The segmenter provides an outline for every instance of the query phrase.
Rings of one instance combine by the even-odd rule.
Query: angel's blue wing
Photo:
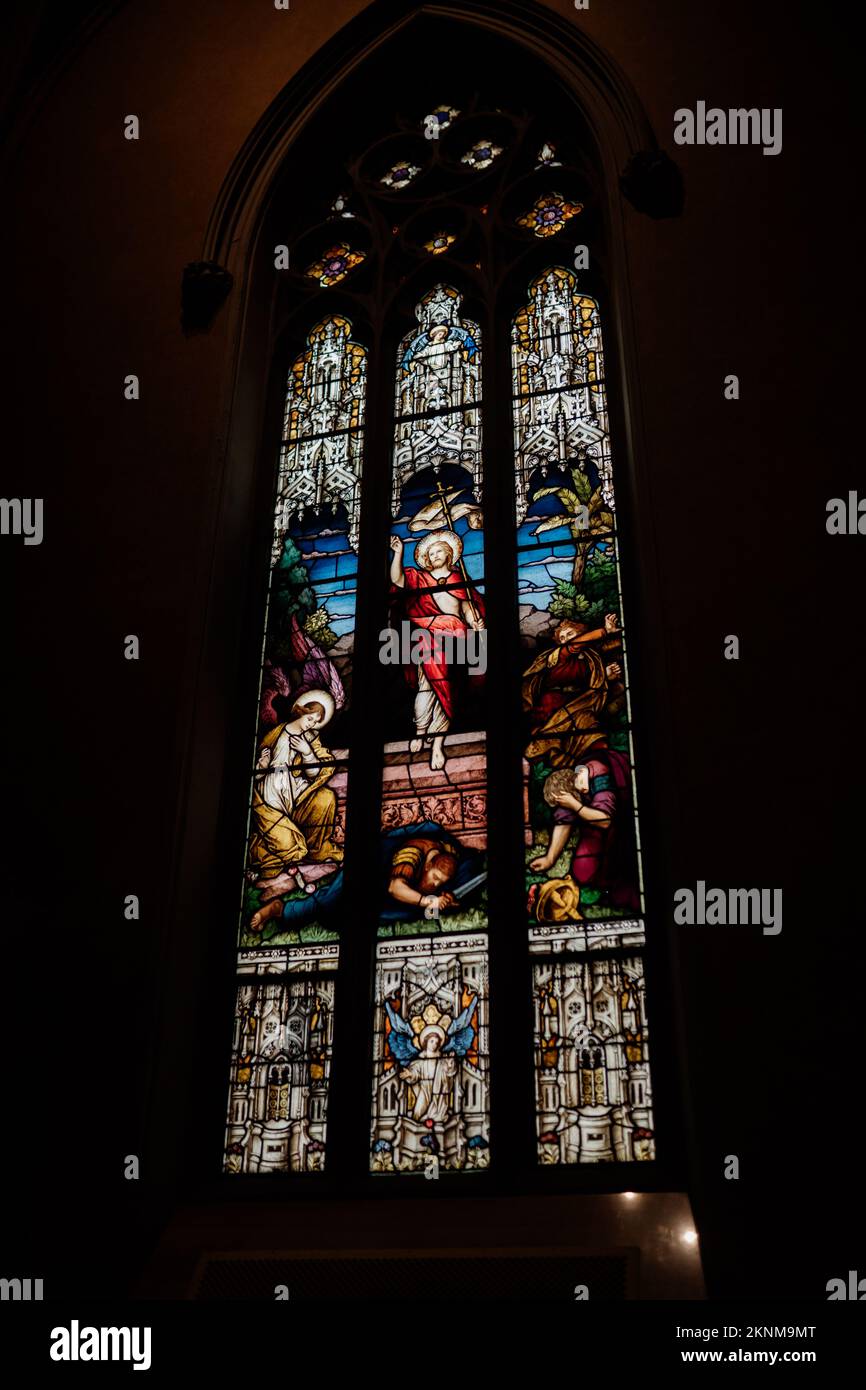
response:
[[[467,351],[470,361],[474,360],[477,354],[478,349],[476,341],[468,331],[461,326],[456,326],[451,329],[449,336],[458,339],[465,350]]]
[[[415,355],[429,344],[429,333],[425,330],[415,339],[411,342],[402,359],[401,366],[404,371],[408,371],[412,364]]]
[[[468,1005],[452,1022],[448,1030],[447,1039],[441,1050],[442,1054],[453,1053],[462,1058],[466,1055],[476,1036],[475,1030],[470,1021],[475,1010],[478,996],[473,995]]]
[[[398,1013],[394,1010],[390,1002],[386,999],[385,1006],[391,1026],[391,1031],[388,1036],[388,1045],[394,1057],[403,1066],[407,1065],[418,1056],[419,1052],[413,1041],[413,1032],[409,1023]]]

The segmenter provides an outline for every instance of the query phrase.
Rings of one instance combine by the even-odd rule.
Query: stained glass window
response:
[[[475,169],[481,170],[489,167],[502,152],[502,147],[496,145],[488,140],[480,140],[467,151],[462,157],[462,163],[466,164]]]
[[[339,961],[339,923],[347,782],[346,713],[351,695],[361,469],[363,453],[367,355],[344,318],[332,315],[315,326],[288,376],[271,556],[271,575],[238,948],[238,970],[243,975],[285,974],[282,984],[243,984],[239,989],[227,1139],[226,1171],[311,1171],[324,1167],[327,1092],[334,1007],[334,978]]]
[[[535,167],[537,171],[543,168],[562,168],[561,161],[556,159],[556,150],[554,145],[546,142],[539,151],[537,156],[538,162]]]
[[[381,179],[382,184],[395,189],[402,189],[408,186],[420,172],[420,166],[407,162],[397,164],[391,167]]]
[[[435,235],[423,243],[426,250],[435,255],[444,253],[455,242],[456,238],[454,233],[440,232]]]
[[[582,211],[582,204],[570,202],[559,193],[543,194],[526,213],[517,219],[517,225],[532,230],[537,237],[550,237],[562,230],[568,220],[576,216]]]
[[[553,1180],[547,1169],[655,1159],[645,969],[648,938],[641,853],[620,547],[602,329],[606,290],[598,268],[579,281],[572,269],[574,218],[594,205],[592,166],[565,125],[552,142],[531,116],[487,105],[455,84],[452,106],[434,91],[385,130],[357,111],[356,158],[336,166],[319,205],[300,210],[295,184],[280,212],[294,221],[298,271],[280,287],[279,316],[286,333],[261,680],[251,761],[224,1163],[226,1174],[292,1174],[315,1185],[338,1169],[374,1186],[413,1190],[395,1174],[486,1186],[503,1153],[524,1182]],[[488,621],[514,643],[490,680]],[[349,1079],[355,1078],[354,1139],[347,1128]],[[584,221],[595,265],[597,214]],[[522,1049],[523,1075],[506,1069]]]
[[[488,1030],[487,1015],[488,973],[485,935],[478,933],[378,943],[376,978],[375,1063],[371,1168],[374,1173],[417,1172],[438,1176],[438,1170],[485,1169],[489,1161]]]
[[[323,1168],[326,1148],[326,1108],[333,1030],[334,979],[307,976],[303,980],[290,978],[278,983],[253,982],[240,985],[236,1006],[233,1072],[230,1093],[226,1171],[230,1173],[251,1172],[318,1171]]]
[[[353,269],[365,259],[364,253],[352,250],[348,243],[343,242],[330,247],[318,260],[309,266],[306,272],[307,276],[317,280],[323,288],[339,283]],[[352,215],[344,212],[344,216]]]
[[[599,305],[579,290],[574,272],[554,265],[532,282],[527,303],[514,317],[512,340],[520,630],[526,655],[522,691],[525,726],[524,773],[530,811],[525,850],[530,955],[551,957],[551,964],[534,963],[537,1116],[540,1161],[546,1164],[652,1158],[653,1142],[642,965],[639,958],[558,962],[558,955],[642,946],[645,938],[625,640],[619,580],[613,480]]]
[[[356,215],[349,206],[349,201],[347,195],[343,194],[339,194],[330,207],[331,216],[349,219],[353,219]]]
[[[389,866],[379,931],[372,1170],[413,1172],[428,1165],[453,1169],[485,1166],[488,1125],[485,1040],[487,999],[486,833],[487,823],[486,740],[483,711],[466,657],[484,643],[484,571],[481,496],[481,341],[479,327],[461,312],[461,295],[451,286],[439,283],[416,306],[417,327],[405,336],[398,349],[391,499],[390,622],[404,680],[392,707],[393,740],[385,745],[382,805],[383,855]]]
[[[446,130],[460,114],[457,109],[444,105],[439,105],[432,112],[425,116],[422,123],[426,134],[431,138],[438,138],[440,132]]]
[[[651,1160],[654,1151],[642,961],[628,956],[622,959],[549,962],[533,966],[535,1021],[538,1056],[536,1075],[539,1159],[543,1165]]]

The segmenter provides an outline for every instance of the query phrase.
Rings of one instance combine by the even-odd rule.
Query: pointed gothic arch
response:
[[[290,196],[297,202],[299,170],[309,166],[312,129],[327,111],[350,111],[343,89],[362,74],[365,63],[394,64],[423,40],[427,53],[432,32],[469,34],[468,45],[493,35],[541,72],[543,64],[555,76],[561,104],[572,105],[589,153],[586,176],[595,195],[595,212],[606,233],[604,267],[589,274],[588,285],[602,299],[614,373],[611,408],[621,442],[617,474],[629,493],[632,513],[640,506],[639,433],[634,385],[636,374],[628,327],[628,292],[623,241],[621,196],[625,188],[654,215],[675,209],[670,171],[632,89],[614,66],[577,27],[525,3],[412,5],[384,3],[375,5],[328,44],[278,98],[256,126],[225,181],[205,235],[202,260],[216,289],[211,309],[225,298],[231,329],[218,447],[222,482],[214,508],[213,572],[237,571],[237,558],[251,547],[256,557],[246,570],[247,595],[234,616],[242,619],[243,666],[256,646],[255,619],[264,598],[270,487],[288,366],[311,328],[309,297],[298,305],[275,276],[270,248],[285,237],[279,226]],[[408,305],[418,303],[425,289],[450,278],[483,299],[469,264],[454,264],[447,248],[442,256],[416,265],[377,295],[353,296],[350,282],[329,288],[328,310],[352,324],[352,338],[371,347],[376,339],[383,361],[409,326]],[[528,260],[505,270],[498,306],[484,305],[485,335],[524,304],[533,271],[556,260],[540,245]],[[368,452],[387,448],[389,410],[383,368],[368,400],[368,415],[378,417],[366,444]],[[386,482],[381,468],[368,487],[358,524],[373,538],[382,536]],[[358,626],[372,632],[375,606],[370,562],[359,578]],[[338,1064],[335,1085],[341,1087],[346,1136],[351,1114],[357,1127],[364,1106],[349,1097],[348,1066]],[[631,564],[645,576],[652,572],[651,548],[644,539]],[[238,815],[228,812],[221,842],[229,853],[236,844]],[[242,774],[239,758],[228,755],[225,786],[238,788]],[[346,1012],[349,1029],[361,1023],[369,1002],[359,998]],[[217,602],[207,644],[224,651]],[[239,719],[251,685],[249,669],[239,676]],[[513,1040],[501,1048],[504,1072],[520,1050]],[[368,763],[360,752],[360,780],[372,770],[380,750],[370,750]],[[213,792],[190,785],[191,804]],[[304,179],[302,197],[311,202],[315,180]],[[502,544],[494,539],[492,564],[501,566]],[[189,273],[189,284],[202,286],[201,270]],[[370,654],[357,679],[374,672]],[[352,954],[353,968],[363,967],[363,951]],[[499,637],[507,637],[507,622],[500,617]],[[191,761],[197,760],[193,733]]]

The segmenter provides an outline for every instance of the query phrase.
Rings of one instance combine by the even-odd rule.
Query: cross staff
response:
[[[437,479],[435,495],[440,504],[449,530],[454,531],[454,523],[451,516],[447,493],[443,487],[441,479]],[[466,592],[468,605],[476,621],[480,621],[480,616],[477,611],[471,596],[471,583],[462,554],[456,563],[463,579]]]

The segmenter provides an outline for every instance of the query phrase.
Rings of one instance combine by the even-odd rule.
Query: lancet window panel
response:
[[[406,1173],[437,1177],[441,1171],[479,1172],[490,1164],[488,975],[487,936],[480,933],[432,940],[380,942],[377,949],[375,992],[373,1115],[371,1131],[371,1169],[375,1174]]]
[[[483,669],[470,669],[486,638],[481,439],[481,337],[478,325],[462,315],[460,292],[443,282],[426,294],[415,309],[418,326],[402,339],[397,362],[389,583],[389,621],[402,642],[389,724],[398,737],[384,747],[382,794],[383,899],[378,935],[371,1165],[374,1174],[480,1170],[488,1164],[487,941],[487,761]]]
[[[468,474],[475,492],[481,492],[481,339],[479,326],[461,315],[461,296],[455,288],[442,284],[426,295],[416,308],[419,327],[405,336],[399,348],[395,410],[396,420],[393,466],[393,502],[396,511],[405,485],[427,467],[437,477],[445,470],[459,469]],[[416,530],[422,522],[416,517]]]
[[[251,1173],[321,1172],[325,1164],[327,1132],[327,1108],[333,1038],[335,979],[322,976],[277,982],[243,981],[237,991],[226,1138],[225,1172],[232,1174]]]
[[[515,317],[512,333],[519,623],[523,654],[524,785],[530,816],[524,840],[528,926],[535,1018],[538,1163],[545,1166],[654,1160],[656,1151],[650,1092],[646,1003],[641,955],[600,960],[599,952],[645,945],[644,893],[618,547],[616,535],[613,470],[605,395],[600,317],[597,301],[579,293],[573,272],[553,266],[531,283],[528,303]]]
[[[367,349],[352,339],[351,323],[335,314],[316,322],[287,376],[282,443],[278,461],[269,593],[262,658],[238,935],[237,969],[241,977],[283,976],[282,983],[240,984],[224,1167],[226,1172],[316,1172],[324,1169],[326,1104],[334,1013],[334,974],[338,968],[349,749],[347,716],[351,701],[358,562],[358,527],[364,440]],[[322,972],[313,981],[296,978],[310,971]]]
[[[606,960],[594,959],[539,962],[532,967],[536,1055],[535,1077],[538,1160],[541,1165],[559,1165],[652,1161],[656,1154],[649,1059],[649,1035],[642,960],[638,956]]]
[[[345,510],[351,547],[357,550],[366,393],[367,349],[351,339],[351,325],[344,317],[329,316],[311,330],[306,350],[295,360],[289,378],[284,417],[284,443],[280,458],[274,538],[274,562],[279,558],[280,548],[294,518],[301,518],[306,508],[341,507]]]
[[[532,283],[528,302],[515,317],[512,332],[512,368],[519,513],[526,510],[549,472],[554,476],[554,484],[576,493],[574,504],[584,503],[598,522],[612,526],[615,507],[598,302],[578,291],[576,275],[565,268],[552,266]]]

